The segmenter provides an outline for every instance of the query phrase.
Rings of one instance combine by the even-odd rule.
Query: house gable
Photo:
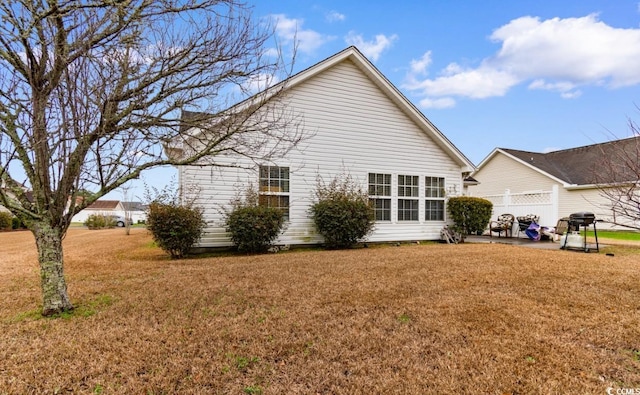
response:
[[[348,61],[359,70],[359,74],[369,77],[366,85],[374,85],[386,96],[388,100],[394,103],[396,108],[412,120],[415,125],[459,165],[464,173],[469,173],[476,169],[472,162],[430,121],[355,47],[352,46],[300,72],[266,91],[255,96],[263,99],[273,94],[278,94],[283,88],[286,92],[286,96],[290,98],[299,86],[309,84],[310,80],[316,79],[335,66]],[[193,124],[194,120],[203,119],[203,113],[183,111],[183,119],[189,119],[188,124]],[[167,153],[175,152],[179,155],[180,147],[165,146]],[[252,97],[236,105],[240,107],[248,105],[252,102]],[[368,100],[361,100],[362,105],[366,105]],[[354,105],[353,99],[349,104]],[[366,87],[362,84],[358,88]],[[293,106],[289,102],[287,106]]]
[[[473,195],[486,195],[501,194],[508,189],[514,192],[518,192],[538,190],[549,190],[553,185],[558,184],[562,185],[563,181],[514,156],[502,149],[496,149],[486,158],[472,175],[479,182],[478,185],[470,187],[472,191]]]
[[[359,163],[374,162],[382,167],[404,168],[410,170],[416,163],[421,161],[430,163],[435,167],[445,164],[459,172],[461,164],[446,151],[442,150],[432,134],[425,133],[420,124],[416,124],[388,95],[368,78],[349,58],[336,64],[293,88],[289,92],[288,103],[291,108],[304,114],[305,128],[313,132],[314,136],[300,144],[307,161],[314,155],[326,165],[334,166],[337,173],[350,168]],[[403,155],[401,147],[410,147]]]
[[[120,201],[116,200],[97,200],[85,209],[87,210],[104,211],[123,210],[123,208]]]
[[[351,61],[362,73],[367,76],[372,83],[408,117],[445,152],[449,155],[462,167],[464,172],[472,172],[475,168],[469,159],[451,143],[442,132],[416,108],[375,66],[355,47],[352,46],[331,57],[302,73],[291,81],[291,86],[294,86],[326,70],[347,59]]]

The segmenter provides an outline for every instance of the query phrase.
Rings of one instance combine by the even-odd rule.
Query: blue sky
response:
[[[640,54],[640,3],[636,0],[473,1],[469,0],[360,1],[281,0],[277,1],[253,1],[255,18],[271,22],[285,51],[289,51],[297,39],[296,71],[300,71],[351,45],[358,47],[392,83],[430,119],[476,166],[496,147],[544,152],[581,146],[629,136],[628,119],[640,120]],[[156,172],[166,180],[167,170]]]

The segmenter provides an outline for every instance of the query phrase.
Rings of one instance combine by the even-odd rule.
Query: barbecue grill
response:
[[[579,226],[587,226],[595,223],[595,216],[593,213],[587,212],[581,212],[579,213],[575,213],[570,215],[569,220],[572,224]]]
[[[568,225],[568,232],[574,231],[579,232],[582,225],[584,232],[583,242],[581,247],[585,252],[589,252],[590,250],[587,244],[587,228],[591,225],[593,225],[596,244],[596,251],[599,252],[599,248],[596,225],[595,214],[588,212],[581,212],[577,213],[574,213],[569,216]],[[563,249],[567,249],[567,240],[569,239],[568,234],[564,240],[564,244],[560,247]]]

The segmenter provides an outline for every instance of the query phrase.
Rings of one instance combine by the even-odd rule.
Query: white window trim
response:
[[[389,172],[367,172],[367,191],[369,194],[369,187],[371,186],[370,179],[369,180],[371,174],[377,175],[390,176],[389,190],[390,194],[388,195],[375,195],[367,194],[370,200],[389,200],[389,220],[384,219],[382,220],[375,219],[375,222],[380,223],[394,223],[394,174]],[[386,184],[378,184],[376,179],[375,186],[381,185],[386,187]]]
[[[424,182],[422,189],[424,205],[422,210],[422,214],[424,219],[424,223],[445,222],[447,221],[447,177],[441,175],[437,175],[425,174],[422,178],[423,184]],[[442,220],[433,220],[427,219],[426,212],[426,201],[443,201],[443,216]],[[426,183],[426,178],[433,178],[442,179],[442,188],[444,196],[440,197],[428,197],[426,193],[427,188]]]
[[[284,196],[288,197],[288,204],[287,209],[285,215],[285,220],[289,221],[291,217],[291,204],[292,200],[291,195],[291,189],[292,184],[291,179],[291,167],[287,165],[264,164],[258,166],[258,196]],[[262,191],[261,188],[261,182],[263,179],[261,176],[261,168],[266,167],[270,175],[270,168],[276,168],[280,169],[284,168],[288,169],[288,179],[288,191],[270,191],[272,190]],[[271,180],[270,176],[266,180]],[[284,180],[279,177],[278,180]]]
[[[420,175],[412,174],[398,174],[395,176],[396,182],[397,181],[395,190],[396,192],[396,211],[395,209],[396,221],[399,223],[421,223],[421,186],[421,179]],[[418,203],[417,212],[417,219],[400,219],[400,200],[405,200],[414,201]],[[417,196],[405,196],[407,195],[400,196],[400,189],[401,187],[406,189],[408,187],[413,188],[413,187],[417,188]],[[406,184],[406,177],[415,177],[417,180],[417,185],[410,185]],[[404,177],[405,181],[405,184],[400,184],[400,177]]]

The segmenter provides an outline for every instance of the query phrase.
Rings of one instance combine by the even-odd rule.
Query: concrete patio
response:
[[[464,238],[466,243],[498,243],[521,246],[540,249],[553,250],[561,250],[561,243],[558,241],[547,240],[535,241],[525,237],[491,237],[487,235],[478,236],[470,235]],[[596,252],[596,244],[588,242],[587,246],[592,252]],[[578,249],[569,249],[573,251],[583,251]],[[602,248],[603,244],[599,242],[599,247]]]

